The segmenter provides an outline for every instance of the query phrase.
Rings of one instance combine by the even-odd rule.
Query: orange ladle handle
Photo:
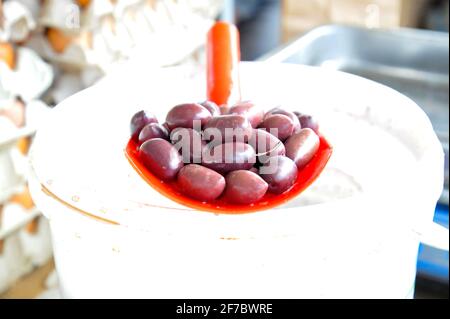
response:
[[[232,104],[240,100],[239,64],[240,60],[239,32],[235,25],[225,22],[219,21],[214,24],[208,32],[206,49],[207,51],[207,96],[208,100],[215,102],[217,105]]]

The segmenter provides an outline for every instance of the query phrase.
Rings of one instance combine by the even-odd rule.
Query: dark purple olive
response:
[[[221,115],[220,109],[219,108],[216,103],[215,103],[211,101],[205,101],[201,103],[199,103],[199,104],[206,108],[210,113],[213,117]]]
[[[260,163],[264,163],[269,157],[274,156],[281,155],[285,155],[285,148],[283,143],[277,138],[273,135],[262,129],[255,129],[248,143],[255,149],[258,160]]]
[[[250,123],[244,116],[240,115],[223,115],[212,118],[204,127],[203,137],[207,140],[213,142],[212,144],[215,145],[225,142],[230,142],[234,141],[241,142],[247,142],[250,138],[252,134],[252,128]]]
[[[146,141],[155,138],[161,138],[166,140],[170,139],[167,131],[165,127],[157,123],[151,123],[144,126],[144,127],[141,131],[138,138],[139,142],[139,144],[141,144]]]
[[[193,103],[187,104],[181,104],[174,107],[169,111],[166,118],[166,122],[171,130],[172,130],[178,127],[189,128],[200,130],[212,117],[210,113],[206,108],[199,104]],[[195,124],[198,127],[194,127]]]
[[[210,148],[206,147],[203,152],[202,159],[202,164],[205,166],[223,174],[236,170],[248,170],[256,163],[256,157],[254,149],[248,144],[237,142],[229,142],[227,143],[221,144]]]
[[[296,181],[298,173],[298,169],[296,165],[290,158],[283,156],[274,156],[269,159],[265,164],[261,166],[259,170],[259,174],[268,184],[269,192],[276,194],[280,194],[286,191],[292,187]]]
[[[200,133],[192,129],[188,128],[177,128],[172,131],[170,135],[170,139],[175,147],[183,157],[183,162],[187,164],[188,163],[201,163],[202,153],[207,142],[203,141]]]
[[[147,141],[142,144],[139,149],[139,157],[146,167],[154,174],[158,177],[164,180],[169,180],[174,179],[179,171],[183,166],[182,158],[173,145],[164,139],[156,138]]]
[[[294,133],[297,133],[302,127],[297,116],[292,112],[279,108],[275,108],[267,112],[264,118],[266,118],[272,115],[279,114],[288,116],[293,122],[294,124]]]
[[[286,140],[290,136],[293,134],[294,128],[294,124],[288,116],[280,114],[275,114],[267,117],[260,126],[260,128],[263,128],[270,133],[282,141]]]
[[[294,112],[294,113],[297,117],[298,118],[302,128],[309,128],[313,130],[314,132],[318,134],[319,130],[319,125],[317,120],[312,116],[307,114],[303,114],[299,112]]]
[[[257,128],[261,123],[263,121],[264,115],[264,111],[260,108],[256,106],[253,102],[249,101],[245,101],[237,104],[230,108],[229,113],[230,114],[235,114],[242,115],[248,119],[251,124],[253,128]]]
[[[169,134],[170,136],[171,129],[170,129],[168,124],[165,122],[161,125],[167,130],[167,131]]]
[[[316,153],[320,145],[320,140],[316,133],[312,130],[308,128],[299,130],[301,131],[293,135],[285,142],[286,156],[293,160],[299,169],[303,168],[313,157]]]
[[[254,203],[258,201],[264,196],[268,189],[268,185],[261,177],[254,173],[250,171],[246,170],[238,170],[230,173],[226,176],[226,186],[224,194],[224,198],[233,203],[240,204],[249,204]]]
[[[190,164],[183,167],[178,174],[178,183],[184,194],[197,200],[206,201],[214,200],[220,196],[225,188],[225,179],[223,176],[216,172],[200,165]]]
[[[133,140],[138,141],[139,134],[143,127],[151,123],[158,123],[158,122],[155,116],[151,113],[147,111],[143,110],[142,110],[133,115],[133,116],[130,123],[130,127],[131,135]]]
[[[249,171],[254,173],[257,174],[259,173],[259,169],[257,167],[253,167],[249,169]]]

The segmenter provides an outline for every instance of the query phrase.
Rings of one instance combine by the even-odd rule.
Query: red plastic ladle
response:
[[[208,202],[202,202],[188,197],[184,195],[176,181],[163,182],[148,170],[139,159],[137,143],[130,139],[126,149],[126,154],[131,164],[147,183],[163,195],[182,205],[198,210],[226,214],[232,214],[247,213],[265,210],[281,205],[296,197],[314,182],[324,169],[332,153],[332,148],[325,138],[319,134],[320,144],[318,151],[309,163],[299,171],[297,180],[291,189],[281,194],[276,195],[268,192],[260,201],[250,205],[238,205],[232,204],[221,198]],[[208,33],[207,48],[207,97],[218,105],[222,105],[239,101],[240,97],[239,76],[239,66],[240,56],[238,31],[234,25],[223,22],[217,22]]]

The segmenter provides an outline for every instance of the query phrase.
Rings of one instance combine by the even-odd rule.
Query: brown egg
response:
[[[16,53],[12,44],[10,43],[4,42],[0,42],[0,61],[5,62],[8,66],[11,69],[15,69],[16,65]]]
[[[54,28],[48,28],[46,32],[46,35],[49,42],[51,46],[54,51],[60,54],[64,52],[69,45],[73,42],[73,38],[71,36],[67,35],[62,31],[58,29]]]
[[[20,139],[17,141],[17,147],[21,153],[21,154],[26,155],[28,152],[30,147],[30,143],[31,141],[29,137],[25,137]]]
[[[90,5],[91,1],[89,0],[77,0],[78,5],[82,8],[85,8]]]
[[[25,124],[25,106],[21,100],[17,99],[0,111],[0,115],[4,116],[11,120],[17,127],[23,127]]]
[[[32,234],[36,234],[38,232],[39,222],[39,217],[37,217],[34,219],[26,225],[25,229],[27,233]]]
[[[13,203],[17,204],[24,208],[24,209],[29,210],[36,206],[35,205],[31,197],[28,187],[27,187],[22,193],[16,194],[11,197],[10,202]]]

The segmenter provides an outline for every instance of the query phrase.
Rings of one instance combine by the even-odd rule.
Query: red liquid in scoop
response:
[[[203,202],[190,198],[183,194],[176,180],[172,181],[162,181],[148,170],[139,159],[137,143],[132,140],[128,142],[125,152],[128,159],[134,168],[149,185],[163,195],[180,204],[198,210],[226,214],[241,214],[255,212],[265,210],[276,207],[285,203],[297,196],[315,181],[326,165],[332,153],[332,148],[324,137],[320,136],[320,146],[317,152],[310,162],[302,169],[298,171],[298,175],[297,180],[291,189],[281,194],[274,194],[267,192],[261,200],[249,205],[237,205],[229,202],[224,198],[220,197],[215,200],[207,202]]]

